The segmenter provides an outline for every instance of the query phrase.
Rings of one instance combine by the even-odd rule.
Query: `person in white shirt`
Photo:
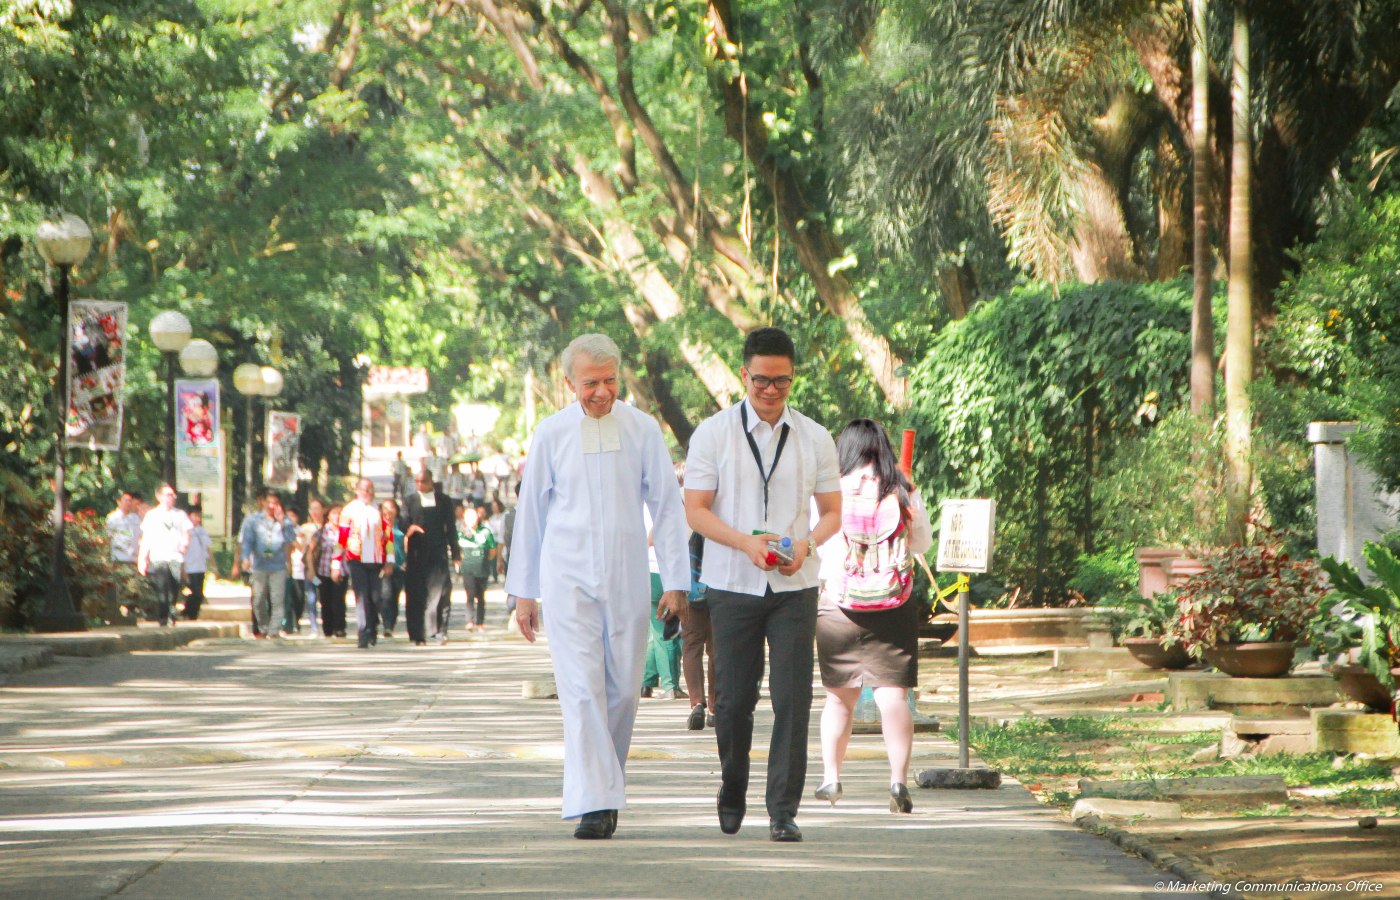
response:
[[[701,579],[710,613],[717,664],[715,726],[723,776],[716,804],[722,832],[737,833],[746,811],[754,712],[764,671],[765,642],[771,663],[769,681],[774,720],[768,759],[766,801],[772,841],[793,842],[803,839],[795,822],[806,772],[819,566],[814,548],[841,528],[840,478],[834,441],[824,427],[785,405],[795,373],[795,347],[784,331],[772,327],[753,330],[746,338],[741,371],[747,398],[701,423],[692,436],[686,465],[685,502],[689,526],[705,538]],[[792,561],[784,564],[773,556],[769,542],[790,537]],[[819,517],[813,526],[809,520],[813,501]]]
[[[118,500],[117,507],[106,517],[105,524],[109,537],[111,558],[114,562],[136,564],[142,517],[135,512],[137,497],[132,491],[123,491]]]
[[[163,626],[174,624],[174,606],[180,592],[182,567],[192,525],[186,513],[175,507],[175,490],[168,484],[163,484],[157,491],[157,505],[148,512],[141,523],[137,560],[138,573],[148,578],[154,597],[153,617]]]
[[[204,598],[204,587],[211,547],[211,537],[202,524],[202,515],[200,511],[194,510],[188,514],[191,522],[191,528],[184,560],[185,584],[189,591],[184,608],[184,617],[189,620],[197,620]]]
[[[372,481],[363,477],[356,485],[355,498],[342,509],[340,520],[341,541],[349,571],[351,587],[356,597],[358,645],[362,650],[377,644],[379,623],[378,610],[382,589],[382,581],[392,574],[392,534],[385,529],[381,513],[374,501],[375,489]]]
[[[563,819],[580,818],[574,833],[580,839],[610,839],[616,828],[618,811],[626,807],[625,770],[638,703],[651,604],[644,506],[650,511],[665,603],[678,610],[689,588],[687,534],[680,494],[676,491],[672,462],[655,419],[618,401],[620,351],[611,339],[595,333],[574,339],[560,360],[567,384],[579,400],[539,424],[534,436],[515,521],[506,591],[516,602],[515,620],[527,641],[533,642],[540,623],[540,601],[548,608],[549,644],[563,719],[564,740]]]

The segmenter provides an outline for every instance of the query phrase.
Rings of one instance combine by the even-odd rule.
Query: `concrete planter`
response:
[[[1275,678],[1287,675],[1292,668],[1295,648],[1294,642],[1246,642],[1234,644],[1225,644],[1204,650],[1204,659],[1227,676],[1248,678]]]
[[[1137,549],[1135,555],[1139,565],[1140,578],[1139,583],[1139,592],[1143,598],[1148,599],[1167,590],[1169,585],[1165,564],[1185,553],[1185,549],[1178,547],[1143,547]]]
[[[1164,562],[1169,588],[1180,588],[1192,577],[1206,570],[1206,566],[1203,560],[1187,555],[1182,555]]]
[[[1064,646],[1088,646],[1088,624],[1096,619],[1096,609],[1086,608],[1036,608],[1001,610],[969,610],[969,642],[973,647]],[[956,622],[956,616],[946,614],[934,617],[934,623]]]
[[[1132,656],[1148,668],[1170,670],[1185,669],[1191,662],[1191,657],[1179,643],[1164,648],[1158,638],[1124,638],[1122,644]]]

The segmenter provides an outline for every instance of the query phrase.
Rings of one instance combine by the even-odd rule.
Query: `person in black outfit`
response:
[[[441,614],[450,604],[453,564],[461,559],[457,542],[452,500],[434,485],[431,472],[424,467],[417,474],[415,480],[416,491],[405,497],[403,505],[403,522],[406,550],[405,591],[405,616],[410,639],[414,645],[424,645],[429,635],[441,642],[445,639],[445,623],[441,622]]]

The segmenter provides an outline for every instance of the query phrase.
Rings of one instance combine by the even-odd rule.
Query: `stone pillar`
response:
[[[1373,541],[1397,527],[1397,496],[1381,491],[1376,475],[1347,448],[1346,439],[1359,428],[1355,422],[1314,422],[1308,426],[1308,438],[1314,449],[1316,482],[1317,536],[1319,554],[1352,563],[1369,581],[1370,575],[1362,557],[1362,550],[1366,541]]]

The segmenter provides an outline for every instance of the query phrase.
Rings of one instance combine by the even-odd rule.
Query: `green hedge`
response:
[[[978,305],[968,316],[941,331],[930,354],[910,371],[911,419],[919,433],[918,479],[929,497],[991,497],[998,502],[998,543],[994,576],[1038,605],[1062,603],[1078,556],[1096,552],[1097,511],[1092,492],[1093,476],[1122,443],[1145,433],[1159,413],[1184,403],[1188,374],[1191,291],[1189,282],[1069,285],[1056,292],[1046,285],[1024,286]]]

